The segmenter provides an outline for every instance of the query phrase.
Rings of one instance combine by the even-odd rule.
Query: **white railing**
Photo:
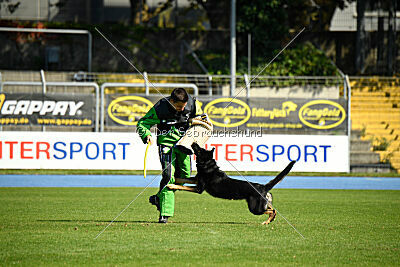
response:
[[[100,104],[101,108],[100,113],[100,131],[102,132],[104,131],[105,109],[105,105],[104,107],[105,101],[105,88],[120,87],[127,87],[129,88],[142,87],[146,88],[145,93],[145,95],[149,95],[149,91],[148,87],[146,83],[105,83],[101,85],[101,100]],[[193,84],[175,83],[151,83],[151,87],[152,86],[156,88],[174,88],[178,87],[185,88],[189,88],[193,89],[195,97],[196,96],[198,96],[199,91],[197,86]]]
[[[96,82],[100,85],[104,83],[146,83],[147,80],[153,83],[186,83],[194,84],[198,87],[200,95],[229,95],[229,90],[231,75],[225,75],[188,74],[163,74],[143,73],[146,79],[140,74],[118,73],[99,73],[77,72],[70,78],[76,81],[85,81]],[[306,88],[308,90],[319,87],[335,87],[343,93],[340,94],[346,96],[346,85],[344,77],[334,76],[256,76],[236,75],[236,93],[242,92],[244,96],[251,97],[253,93],[266,88],[272,88],[276,90],[286,87],[294,86]],[[151,87],[151,84],[146,85]]]

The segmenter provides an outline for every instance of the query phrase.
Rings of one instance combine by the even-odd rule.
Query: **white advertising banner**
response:
[[[15,169],[105,169],[138,170],[143,169],[145,149],[147,147],[142,142],[136,133],[115,133],[107,132],[103,133],[83,132],[0,132],[0,168]],[[160,169],[161,167],[158,158],[157,146],[151,146],[148,153],[147,163],[150,169]]]
[[[348,140],[347,136],[297,135],[260,135],[262,136],[245,137],[214,137],[210,138],[206,145],[207,150],[215,147],[214,156],[222,170],[237,171],[280,171],[292,160],[297,161],[292,170],[299,172],[349,172],[349,159]]]
[[[145,151],[146,147],[136,133],[117,133],[55,132],[0,132],[0,168],[5,169],[80,169],[143,170]],[[261,135],[259,136],[219,136],[211,137],[205,146],[209,149],[215,148],[214,156],[222,170],[237,171],[281,171],[292,159],[297,161],[292,171],[305,172],[349,172],[349,159],[348,140],[347,136],[299,135]],[[146,165],[148,170],[161,170],[157,147],[154,145],[149,148]]]

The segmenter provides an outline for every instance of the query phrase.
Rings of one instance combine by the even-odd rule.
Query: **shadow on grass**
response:
[[[208,221],[171,221],[167,224],[211,224],[232,225],[245,225],[249,223],[241,222],[226,222],[216,221],[218,222]],[[73,220],[63,219],[60,219],[56,220],[35,220],[38,222],[46,222],[65,223],[111,223],[112,221],[110,220]],[[154,221],[134,220],[117,220],[112,222],[115,223],[124,223],[141,224],[145,223],[150,224],[158,224],[158,221]]]

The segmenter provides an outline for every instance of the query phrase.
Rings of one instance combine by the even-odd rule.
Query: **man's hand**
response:
[[[150,145],[154,144],[155,142],[154,138],[150,135],[149,134],[146,138],[146,143],[150,143]]]

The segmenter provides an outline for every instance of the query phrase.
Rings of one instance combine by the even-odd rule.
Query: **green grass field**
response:
[[[273,265],[371,265],[398,266],[400,262],[400,191],[324,190],[303,190],[273,189],[275,207],[304,235],[305,240],[278,215],[276,220],[266,227],[260,224],[266,217],[252,215],[247,209],[246,201],[231,201],[212,198],[206,193],[201,195],[185,192],[176,192],[176,213],[168,225],[157,224],[158,215],[156,209],[147,202],[148,196],[155,192],[155,188],[148,189],[108,228],[96,240],[95,238],[107,225],[116,216],[138,195],[142,188],[0,188],[0,265],[20,264],[25,265],[136,265],[140,266],[161,265],[232,265],[236,266]]]

